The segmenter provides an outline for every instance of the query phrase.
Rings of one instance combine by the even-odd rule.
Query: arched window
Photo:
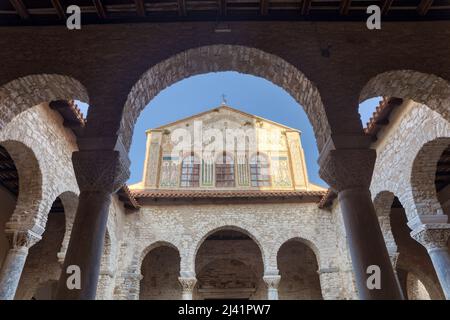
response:
[[[224,153],[219,157],[217,158],[215,166],[216,178],[216,187],[235,187],[234,162],[232,156]]]
[[[182,162],[181,176],[180,183],[181,187],[199,187],[200,169],[200,162],[196,156],[192,154],[184,158]]]
[[[250,159],[251,186],[270,186],[270,168],[268,158],[264,155],[259,153],[255,155]]]

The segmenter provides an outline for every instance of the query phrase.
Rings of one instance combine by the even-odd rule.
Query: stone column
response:
[[[267,287],[267,299],[270,300],[278,300],[279,296],[278,295],[278,289],[281,278],[281,276],[279,275],[265,275],[264,274],[263,279]]]
[[[82,150],[74,153],[72,157],[76,176],[80,191],[79,202],[63,267],[57,290],[57,299],[95,299],[105,236],[106,226],[111,200],[111,195],[123,185],[129,176],[128,167],[128,159],[119,152],[111,150]],[[81,286],[69,288],[68,284],[76,284],[73,277],[79,277]],[[80,270],[79,274],[73,270],[74,266]]]
[[[431,259],[443,291],[447,300],[450,300],[450,257],[447,243],[450,236],[450,224],[424,224],[412,230],[411,236],[426,248]]]
[[[197,281],[198,280],[194,277],[184,277],[180,276],[178,279],[181,285],[182,289],[182,300],[193,300],[193,291]]]
[[[41,239],[41,237],[29,230],[24,231],[8,231],[8,238],[10,241],[11,247],[7,254],[6,258],[4,261],[0,274],[0,300],[13,300],[15,295],[26,260],[29,248]]]
[[[320,175],[338,194],[338,199],[342,213],[352,261],[358,292],[360,299],[402,299],[402,295],[396,279],[371,197],[369,188],[376,156],[375,150],[362,148],[354,149],[345,146],[347,137],[343,137],[341,142],[344,146],[342,149],[332,149],[328,146],[329,150],[322,151],[319,161],[320,165]],[[373,279],[372,275],[379,274],[380,288],[369,286]]]

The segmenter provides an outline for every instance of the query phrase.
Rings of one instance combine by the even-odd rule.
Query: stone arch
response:
[[[381,191],[374,197],[373,202],[375,209],[386,245],[391,261],[395,268],[395,263],[398,253],[397,246],[392,230],[390,220],[390,216],[393,203],[394,203],[395,195],[392,191]]]
[[[411,190],[415,208],[414,212],[418,215],[438,215],[443,214],[442,208],[437,196],[435,184],[435,176],[437,168],[437,164],[442,153],[450,144],[450,137],[439,137],[424,144],[420,149],[413,161],[410,177]]]
[[[301,243],[305,245],[310,249],[311,249],[316,257],[319,268],[320,268],[321,264],[320,263],[320,253],[318,247],[312,242],[311,241],[304,238],[295,236],[283,241],[280,243],[278,243],[275,249],[276,255],[277,255],[281,247],[286,243],[290,241],[296,241]]]
[[[144,73],[131,90],[127,98],[124,108],[120,126],[120,136],[126,149],[130,148],[133,129],[136,121],[140,113],[151,100],[162,90],[172,84],[194,75],[224,71],[236,71],[241,73],[250,74],[267,79],[287,91],[304,109],[313,127],[319,150],[321,150],[331,132],[324,106],[317,87],[301,72],[295,67],[280,57],[255,48],[237,45],[228,45],[220,44],[193,48],[177,54],[153,66]]]
[[[138,267],[141,268],[142,263],[144,259],[147,255],[149,253],[153,250],[159,247],[165,246],[168,247],[175,249],[180,255],[181,257],[181,252],[178,247],[174,244],[168,241],[164,240],[160,240],[155,242],[154,242],[146,247],[145,248],[141,253],[139,257],[138,263]]]
[[[264,269],[266,269],[266,258],[267,254],[265,253],[265,249],[261,242],[254,236],[255,232],[248,231],[248,229],[234,225],[225,225],[223,226],[217,227],[210,230],[203,234],[199,239],[194,242],[194,249],[189,255],[190,260],[185,261],[189,263],[186,267],[187,267],[186,271],[191,272],[195,274],[195,259],[201,246],[208,237],[213,234],[219,231],[226,230],[231,230],[239,232],[244,234],[251,238],[255,242],[259,249],[264,265]],[[182,264],[182,268],[185,266]]]
[[[409,222],[415,221],[420,213],[416,207],[414,197],[412,193],[411,179],[414,163],[423,146],[434,140],[446,137],[450,137],[450,123],[443,118],[437,112],[433,111],[426,105],[411,100],[404,104],[395,119],[398,124],[394,131],[389,131],[389,138],[377,147],[377,157],[371,184],[370,189],[373,196],[383,191],[388,190],[394,193],[399,199],[405,209]],[[432,185],[428,181],[428,186]],[[436,162],[439,157],[437,155]]]
[[[264,269],[264,264],[261,249],[258,244],[250,234],[241,228],[231,227],[225,227],[216,229],[206,235],[200,245],[195,255],[195,276],[197,280],[197,286],[193,293],[196,299],[260,299],[266,296],[266,286],[263,281]]]
[[[14,162],[18,173],[18,178],[19,190],[15,209],[7,225],[7,229],[11,229],[15,230],[22,229],[33,229],[37,234],[41,235],[44,230],[43,226],[38,225],[36,220],[38,216],[44,215],[49,211],[52,203],[44,200],[43,187],[43,178],[41,166],[36,156],[36,154],[32,148],[19,141],[11,140],[3,140],[0,144],[7,150]]]
[[[281,277],[280,283],[278,289],[280,299],[323,299],[322,290],[327,287],[320,278],[320,265],[318,257],[318,250],[314,244],[309,241],[299,237],[295,237],[285,241],[278,247],[276,256],[278,269]],[[296,258],[292,261],[285,261],[293,255]],[[289,250],[287,255],[285,250]],[[315,261],[307,261],[311,259]]]
[[[27,109],[44,102],[49,102],[55,100],[72,100],[74,99],[88,103],[89,99],[86,88],[77,80],[71,77],[57,74],[38,74],[36,75],[30,75],[19,78],[7,83],[0,87],[0,130],[16,116]]]
[[[322,257],[326,257],[330,255],[326,254],[321,254],[322,249],[312,240],[300,235],[296,232],[290,232],[277,239],[275,243],[271,246],[270,250],[270,254],[268,254],[267,271],[271,272],[274,271],[278,271],[278,267],[277,258],[278,253],[283,244],[289,241],[298,241],[304,244],[312,250],[316,257],[319,269],[330,261],[324,261]],[[326,245],[326,243],[323,244]]]
[[[44,231],[41,240],[34,245],[29,251],[25,265],[22,272],[20,281],[17,290],[15,299],[32,299],[35,295],[40,284],[50,281],[56,281],[60,278],[62,264],[64,256],[61,255],[61,249],[63,246],[67,223],[66,210],[64,206],[63,198],[67,201],[76,196],[67,192],[52,198],[52,205],[48,212]],[[47,286],[47,290],[56,290],[51,286]]]
[[[61,200],[64,208],[65,218],[65,232],[63,241],[61,245],[61,248],[58,254],[58,260],[62,263],[64,260],[70,239],[71,232],[75,217],[78,205],[78,190],[74,191],[66,191],[60,194],[59,197]]]
[[[157,241],[144,249],[142,253],[139,268],[140,275],[138,284],[137,284],[139,295],[139,299],[143,300],[152,299],[180,299],[182,292],[178,279],[180,275],[181,263],[181,256],[180,252],[176,246],[169,242],[163,241]]]
[[[397,271],[401,287],[402,285],[405,292],[405,284],[408,274],[412,274],[420,280],[426,289],[430,296],[431,300],[445,300],[445,297],[440,287],[430,275],[416,267],[412,265],[406,265],[400,262]],[[408,299],[407,292],[405,298]]]
[[[435,75],[420,72],[412,70],[394,70],[378,74],[369,81],[362,90],[359,98],[360,102],[373,97],[381,96],[396,97],[406,99],[410,99],[428,106],[429,108],[438,113],[450,123],[450,83],[446,80]]]

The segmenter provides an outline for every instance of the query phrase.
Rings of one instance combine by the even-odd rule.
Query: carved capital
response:
[[[279,284],[281,279],[281,276],[279,275],[266,275],[262,277],[268,289],[278,289]]]
[[[115,192],[124,185],[129,176],[129,161],[127,157],[118,151],[110,150],[81,150],[83,151],[74,152],[72,157],[77,180],[79,186],[81,191],[92,191],[96,192],[101,191],[111,193]]]
[[[178,279],[181,285],[183,293],[191,293],[193,290],[197,282],[197,279],[194,277],[179,277]]]
[[[450,224],[440,224],[424,224],[418,227],[411,232],[411,237],[421,244],[426,248],[428,252],[438,249],[446,248],[448,240],[450,236]]]
[[[7,230],[6,235],[10,244],[10,248],[13,249],[21,249],[25,248],[28,249],[38,242],[40,239],[41,241],[41,236],[30,230]]]
[[[339,192],[343,190],[370,186],[373,171],[376,158],[376,154],[375,150],[369,149],[335,149],[333,150],[329,150],[326,155],[321,155],[320,166],[320,175],[334,190]]]

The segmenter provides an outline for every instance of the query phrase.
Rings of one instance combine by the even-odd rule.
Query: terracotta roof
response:
[[[250,190],[132,190],[131,193],[135,198],[153,198],[157,199],[190,198],[268,198],[266,197],[275,198],[290,198],[312,196],[323,197],[326,193],[323,191],[272,191]]]
[[[337,197],[337,195],[332,189],[328,189],[320,201],[318,205],[318,207],[322,209],[326,209],[330,208],[333,202]]]
[[[137,210],[141,207],[140,205],[132,194],[128,186],[124,185],[117,193],[119,200],[123,202],[125,207],[126,208],[132,210]]]
[[[83,115],[81,111],[78,107],[73,100],[69,101],[63,100],[56,100],[58,101],[53,101],[49,103],[50,108],[59,112],[64,119],[64,126],[71,129],[77,137],[81,136],[83,130],[86,125],[86,120]]]
[[[372,116],[364,129],[365,133],[373,137],[376,141],[378,132],[385,126],[389,123],[389,117],[392,111],[403,103],[403,99],[399,98],[390,98],[384,97],[380,102]]]

